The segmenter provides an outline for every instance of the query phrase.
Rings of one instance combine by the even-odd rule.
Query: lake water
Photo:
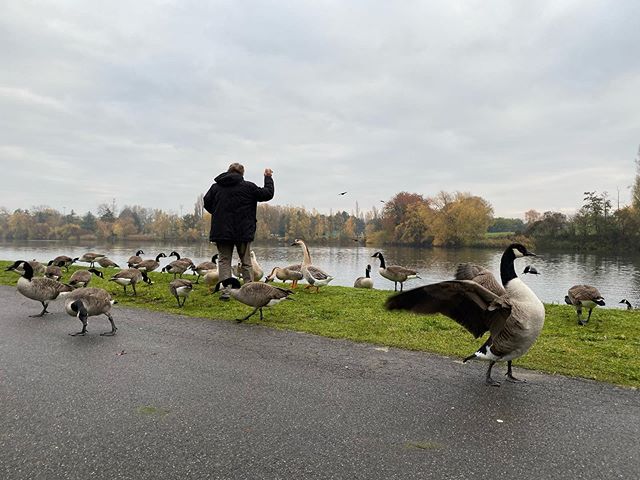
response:
[[[545,303],[564,303],[564,297],[570,286],[583,283],[596,286],[604,297],[609,308],[623,308],[618,302],[625,297],[634,305],[640,305],[640,255],[619,256],[613,255],[564,253],[536,251],[541,257],[516,260],[516,271]],[[372,277],[376,289],[393,290],[393,283],[381,277],[378,272],[379,261],[370,256],[378,250],[382,251],[388,265],[395,264],[417,269],[421,278],[407,281],[404,288],[410,288],[451,278],[458,263],[471,262],[487,266],[499,279],[499,264],[502,250],[480,249],[421,249],[401,247],[378,248],[366,246],[319,246],[309,245],[313,263],[335,277],[331,285],[352,286],[356,277],[363,276],[367,264],[372,264]],[[154,258],[160,252],[167,254],[174,250],[197,263],[208,260],[216,252],[215,245],[207,243],[196,244],[160,243],[139,245],[130,243],[112,244],[90,244],[34,241],[17,243],[0,243],[0,260],[36,260],[45,262],[61,254],[78,257],[87,252],[92,251],[105,254],[121,266],[126,265],[126,260],[138,249],[144,250],[143,258]],[[265,273],[269,273],[273,267],[301,263],[303,251],[299,246],[254,244],[253,249]],[[541,275],[520,275],[527,264],[533,264]],[[160,259],[163,266],[176,258]]]

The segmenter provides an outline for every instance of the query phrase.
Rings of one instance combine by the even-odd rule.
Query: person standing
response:
[[[214,183],[204,197],[204,207],[211,215],[210,241],[216,243],[219,255],[218,262],[219,279],[223,280],[231,277],[231,264],[234,247],[240,257],[242,277],[245,283],[253,281],[253,273],[250,252],[250,245],[255,236],[257,219],[257,203],[271,200],[274,195],[274,183],[272,177],[272,170],[268,168],[264,170],[264,187],[259,187],[251,182],[244,180],[244,166],[238,163],[232,163],[227,171],[219,175],[214,179]],[[228,296],[223,294],[220,298],[228,301]]]

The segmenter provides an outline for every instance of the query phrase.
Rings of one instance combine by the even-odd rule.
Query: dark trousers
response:
[[[250,254],[250,242],[216,242],[218,253],[218,265],[219,279],[222,281],[232,276],[232,268],[231,270],[233,251],[235,247],[240,259],[241,267],[241,274],[244,284],[253,281],[253,272]]]

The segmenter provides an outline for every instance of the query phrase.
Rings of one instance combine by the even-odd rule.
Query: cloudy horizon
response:
[[[516,2],[510,1],[397,2],[363,1],[193,1],[85,2],[64,0],[7,2],[0,17],[0,51],[3,67],[0,77],[0,158],[5,171],[0,206],[11,210],[46,205],[61,211],[95,212],[99,204],[133,205],[187,213],[216,176],[236,161],[246,165],[246,178],[261,185],[263,168],[273,168],[276,194],[271,204],[300,206],[322,212],[373,208],[402,190],[433,197],[440,191],[464,191],[483,197],[493,206],[495,216],[523,218],[525,210],[573,212],[583,204],[584,191],[608,192],[614,206],[628,204],[640,137],[640,67],[635,51],[640,40],[637,22],[640,6],[637,2],[565,1]]]

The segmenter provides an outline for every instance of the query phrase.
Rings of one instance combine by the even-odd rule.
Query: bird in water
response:
[[[626,299],[622,299],[619,303],[624,304],[626,304],[626,309],[629,310],[633,310],[634,308],[632,304]]]
[[[539,275],[539,274],[538,270],[534,267],[530,265],[527,265],[524,270],[523,273],[524,274],[528,274]]]
[[[499,361],[506,361],[508,366],[506,377],[510,382],[522,382],[512,374],[512,361],[524,355],[536,341],[543,327],[545,316],[544,305],[531,289],[515,273],[514,261],[518,258],[536,255],[521,244],[515,243],[508,246],[503,253],[500,265],[501,286],[490,272],[482,267],[469,264],[459,267],[455,280],[439,282],[410,290],[390,297],[386,303],[386,308],[390,310],[402,309],[424,314],[441,313],[453,319],[477,338],[489,331],[490,335],[486,342],[473,354],[465,358],[464,362],[474,359],[486,360],[490,363],[485,376],[486,385],[501,386],[491,376],[492,367]]]

